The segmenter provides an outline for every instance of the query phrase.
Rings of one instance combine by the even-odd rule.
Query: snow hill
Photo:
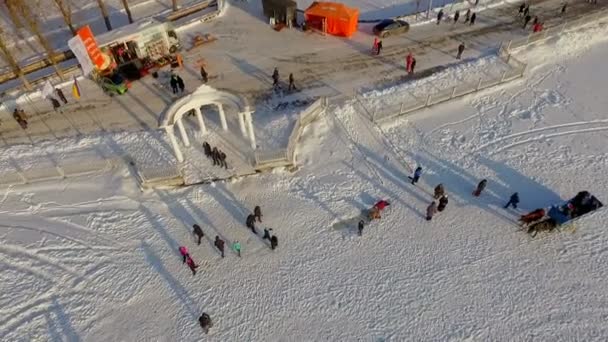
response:
[[[604,67],[608,46],[605,27],[593,25],[579,32],[565,34],[558,40],[517,54],[531,66],[524,79],[377,126],[370,123],[357,99],[337,103],[305,132],[299,154],[301,168],[294,172],[278,171],[233,181],[175,190],[139,191],[127,166],[101,175],[3,189],[0,199],[0,341],[374,341],[515,341],[606,340],[608,256],[607,210],[600,210],[578,221],[573,230],[530,238],[512,223],[517,214],[569,198],[582,189],[592,191],[601,201],[608,202],[607,99],[603,91],[608,70]],[[381,197],[393,202],[380,221],[374,222],[358,237],[354,229],[334,230],[331,225],[373,205]],[[259,227],[272,227],[279,238],[279,248],[272,252],[265,241],[244,227],[245,218],[257,204],[263,208],[264,221]],[[61,140],[54,146],[16,146],[1,150],[7,162],[63,151]],[[432,187],[442,182],[451,198],[447,209],[428,222],[423,218]],[[212,244],[216,235],[230,243],[239,240],[243,247],[242,259],[230,251],[223,260]],[[177,247],[186,244],[200,267],[196,277],[182,264]],[[445,71],[444,77],[461,77],[489,61],[482,60]],[[206,311],[216,324],[204,338],[196,319]],[[365,96],[372,107],[374,97],[398,96],[403,88],[378,90]],[[406,178],[417,164],[425,169],[419,186],[412,186]],[[515,190],[522,200],[519,210],[501,208]],[[190,231],[193,223],[201,225],[207,237],[197,246]],[[490,183],[480,198],[470,196],[475,184],[484,177]]]

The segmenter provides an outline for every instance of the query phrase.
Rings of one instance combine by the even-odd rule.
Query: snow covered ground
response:
[[[608,293],[604,285],[608,272],[608,234],[604,225],[608,212],[603,209],[577,222],[575,231],[541,235],[532,239],[512,225],[517,212],[500,208],[512,192],[518,191],[522,200],[520,212],[557,202],[583,190],[590,190],[605,204],[608,200],[608,178],[603,174],[608,166],[606,100],[602,88],[608,72],[603,66],[608,47],[605,25],[592,25],[581,32],[569,33],[547,45],[519,52],[519,56],[532,66],[523,80],[431,108],[377,127],[369,122],[356,101],[335,102],[324,117],[306,129],[298,153],[302,166],[296,173],[278,171],[224,183],[178,189],[140,192],[127,166],[103,175],[2,189],[0,203],[0,341],[52,340],[199,341],[202,335],[196,319],[204,310],[216,321],[207,341],[296,341],[510,340],[567,340],[604,341],[608,335]],[[334,230],[331,225],[371,206],[380,197],[393,201],[381,220],[367,226],[361,238],[349,229]],[[261,205],[265,220],[259,227],[272,227],[279,238],[279,249],[271,251],[266,242],[246,229],[243,222],[255,205]],[[447,209],[428,223],[423,217],[431,188],[442,181],[451,197]],[[63,152],[64,146],[47,145],[3,148],[2,155],[17,158],[23,152],[28,158]],[[243,244],[243,258],[229,251],[223,260],[212,243],[216,235]],[[176,247],[186,245],[200,266],[196,277],[183,265]],[[455,68],[452,77],[461,78],[485,62],[481,60]],[[406,178],[417,164],[425,169],[420,185],[413,187]],[[471,198],[471,190],[482,177],[490,182],[481,198]],[[201,225],[207,236],[198,247],[190,231],[193,223]],[[377,94],[400,97],[399,92],[386,88]],[[134,145],[131,154],[143,156],[144,148]],[[82,138],[81,147],[91,146]]]

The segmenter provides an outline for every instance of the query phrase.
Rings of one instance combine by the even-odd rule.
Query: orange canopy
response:
[[[359,10],[355,8],[349,8],[342,4],[329,2],[314,2],[305,12],[305,16],[307,25],[311,26],[333,35],[349,37],[356,32],[358,22]]]

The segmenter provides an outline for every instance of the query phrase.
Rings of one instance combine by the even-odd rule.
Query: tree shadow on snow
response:
[[[167,285],[170,291],[181,303],[188,313],[194,319],[198,318],[198,313],[188,292],[172,275],[165,267],[160,258],[146,242],[142,241],[141,247],[147,261],[153,269],[157,272]],[[184,266],[183,269],[191,272],[188,268]]]

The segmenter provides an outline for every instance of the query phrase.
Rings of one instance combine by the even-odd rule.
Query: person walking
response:
[[[59,101],[53,97],[51,96],[48,97],[52,104],[54,110],[57,111],[58,109],[61,105]]]
[[[440,9],[440,10],[437,15],[437,25],[439,25],[442,19],[444,14],[443,9]]]
[[[218,236],[216,236],[215,239],[214,244],[218,249],[221,253],[221,257],[224,258],[224,253],[225,241],[223,240]]]
[[[193,227],[193,233],[198,239],[198,245],[202,244],[201,243],[201,240],[204,236],[204,234],[201,228],[198,224],[194,224]]]
[[[208,81],[208,74],[203,65],[201,65],[200,69],[200,73],[203,83],[207,83]]]
[[[383,45],[381,44],[383,44],[381,40],[378,42],[377,51],[376,55],[380,55],[380,53],[382,49]]]
[[[419,165],[415,170],[413,176],[412,178],[411,176],[411,184],[415,185],[419,180],[420,177],[422,173],[422,169]]]
[[[410,51],[406,57],[406,70],[408,73],[412,73],[411,72],[412,67],[411,66],[414,58],[411,52]]]
[[[262,215],[263,217],[260,206],[255,206],[254,211],[254,215],[258,222],[259,221],[261,224],[262,220]]]
[[[271,249],[274,250],[275,250],[278,245],[278,239],[276,235],[272,235],[271,239],[270,237]]]
[[[170,85],[172,89],[173,94],[177,94],[178,90],[178,83],[177,78],[175,74],[172,74],[171,77],[170,81]]]
[[[205,334],[208,334],[210,328],[214,326],[210,317],[207,313],[203,313],[199,318],[199,323]]]
[[[178,249],[183,259],[183,263],[185,263],[187,258],[189,255],[189,253],[187,247],[183,246],[180,246]]]
[[[232,246],[232,249],[237,253],[238,257],[241,257],[241,246],[240,242],[236,241],[235,241]]]
[[[445,191],[443,184],[439,183],[434,189],[434,198],[437,199],[441,198],[444,195]]]
[[[289,76],[289,82],[288,91],[296,90],[294,79],[293,73],[290,73]]]
[[[69,103],[63,92],[60,88],[55,88],[55,91],[60,100],[65,104]]]
[[[362,236],[362,232],[364,228],[365,222],[364,220],[360,220],[358,224],[358,235],[361,236]]]
[[[437,210],[438,212],[442,212],[446,207],[448,203],[448,196],[444,194],[444,196],[443,194],[439,200],[439,205],[437,206]]]
[[[480,196],[480,195],[487,185],[487,181],[485,178],[478,183],[477,187],[473,193],[474,196],[476,197]]]
[[[412,61],[410,68],[410,72],[408,73],[413,74],[415,69],[416,63],[416,58],[413,58]]]
[[[272,228],[265,228],[264,231],[263,239],[268,239],[270,242],[272,235]]]
[[[178,74],[177,76],[177,80],[178,86],[180,90],[181,93],[183,93],[185,88],[185,85],[183,80]]]
[[[529,14],[525,16],[524,19],[523,27],[521,28],[526,29],[527,24],[531,21],[532,18]]]
[[[437,212],[437,208],[436,203],[434,200],[427,208],[426,214],[426,220],[428,221],[432,220],[433,215]]]
[[[251,214],[247,216],[246,221],[246,225],[254,234],[258,234],[257,233],[255,229],[255,216],[252,214]]]
[[[223,151],[219,151],[219,155],[220,167],[223,166],[226,170],[227,168],[226,155]]]
[[[519,8],[518,14],[521,18],[523,15],[523,13],[526,6],[525,2],[521,4]]]
[[[273,83],[273,87],[275,87],[275,88],[279,86],[279,72],[277,67],[275,67],[272,75]]]
[[[219,152],[217,148],[218,147],[213,147],[211,155],[213,160],[213,165],[221,165],[220,162],[220,157]]]
[[[471,26],[474,25],[477,15],[476,17],[476,12],[473,12],[471,15],[470,20],[470,24]]]
[[[376,53],[377,54],[378,47],[378,43],[379,41],[377,37],[374,37],[373,45],[372,49],[372,53]]]
[[[211,158],[212,156],[212,150],[210,144],[205,141],[202,146],[203,146],[204,151],[205,155],[207,158]]]
[[[195,274],[196,276],[196,268],[198,268],[198,264],[197,266],[194,261],[189,254],[186,258],[186,263],[188,267],[189,267],[192,272],[193,277]]]
[[[453,22],[455,25],[458,22],[460,14],[459,10],[458,10],[454,13]]]
[[[526,5],[523,11],[523,16],[525,17],[529,15],[530,9],[530,5],[528,5],[530,4]]]
[[[568,4],[567,2],[565,3],[564,3],[561,9],[561,12],[560,12],[562,16],[565,14]]]
[[[505,206],[504,207],[505,209],[512,205],[513,209],[517,209],[517,206],[519,202],[519,197],[517,192],[516,192],[512,194],[509,200]]]
[[[465,19],[464,24],[466,24],[470,21],[471,11],[469,8],[465,14]]]
[[[464,52],[465,46],[464,42],[461,42],[459,46],[458,45],[458,50],[457,54],[456,59],[461,59],[462,53]]]

